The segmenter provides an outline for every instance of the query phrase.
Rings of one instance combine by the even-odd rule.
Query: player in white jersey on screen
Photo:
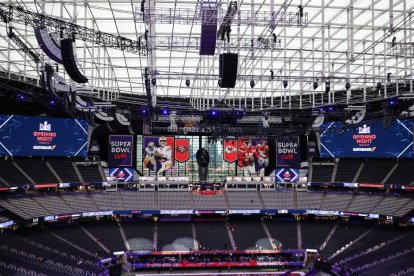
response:
[[[172,155],[172,151],[171,146],[168,146],[166,137],[163,136],[159,138],[159,143],[160,147],[157,150],[156,156],[159,160],[161,164],[161,167],[158,173],[163,173],[163,172],[172,168],[172,161],[171,159]]]
[[[152,166],[152,171],[155,172],[156,172],[157,168],[157,163],[155,159],[155,154],[157,153],[157,149],[155,146],[154,142],[149,142],[146,148],[145,149],[145,155],[143,163],[144,163],[144,167],[150,168],[149,167],[148,165],[151,164]]]

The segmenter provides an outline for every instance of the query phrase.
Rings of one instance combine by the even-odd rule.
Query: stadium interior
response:
[[[92,275],[339,275],[414,275],[414,96],[413,87],[414,31],[414,2],[409,0],[224,0],[1,0],[0,5],[0,276]]]

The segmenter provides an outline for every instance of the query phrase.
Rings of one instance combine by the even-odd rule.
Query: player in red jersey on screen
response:
[[[255,156],[257,160],[258,166],[258,174],[259,174],[261,170],[268,166],[269,162],[269,154],[268,156],[269,149],[266,139],[261,139],[259,144],[256,145],[256,151]]]
[[[243,169],[244,173],[251,176],[256,174],[254,159],[255,153],[256,153],[256,149],[253,145],[252,147],[252,142],[251,137],[247,137],[243,138],[238,150],[238,165]]]

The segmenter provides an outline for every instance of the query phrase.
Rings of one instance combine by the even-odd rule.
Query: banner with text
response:
[[[133,135],[109,135],[109,144],[108,151],[109,149],[108,158],[108,163],[110,167],[130,167],[134,164],[132,163],[134,150],[133,141]]]
[[[289,137],[281,138],[277,139],[276,144],[276,167],[287,167],[300,168],[300,157],[299,136]]]

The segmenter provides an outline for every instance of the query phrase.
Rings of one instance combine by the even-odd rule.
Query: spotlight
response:
[[[345,86],[346,90],[349,90],[351,86],[349,82],[350,81],[346,82]]]
[[[394,36],[392,40],[392,46],[393,48],[396,44],[396,37]]]
[[[274,78],[274,71],[272,70],[270,70],[271,79],[273,80]]]
[[[303,12],[303,6],[301,5],[298,6],[299,12],[299,16],[302,17],[303,17],[304,13]]]
[[[164,115],[168,115],[168,110],[167,109],[163,109],[162,114]]]
[[[284,80],[283,83],[283,87],[286,89],[288,85],[288,81],[286,80]]]
[[[393,74],[389,72],[388,74],[387,72],[387,81],[390,82],[391,82],[391,74]]]
[[[54,107],[56,105],[56,101],[54,99],[50,99],[49,102],[49,106]]]
[[[190,85],[190,80],[188,79],[186,79],[185,83],[188,88]]]
[[[156,85],[156,79],[152,79],[151,81],[152,85]]]
[[[25,95],[21,93],[17,94],[17,100],[22,101],[26,100],[25,99]]]
[[[330,112],[334,111],[334,107],[333,106],[329,106],[328,109],[329,113]]]
[[[218,113],[214,110],[212,110],[211,113],[212,116],[216,116],[217,114]]]
[[[143,108],[141,110],[141,114],[144,115],[148,114],[147,113],[147,109]]]
[[[251,80],[250,83],[250,87],[253,88],[254,88],[255,84],[254,80]]]
[[[392,99],[394,98],[388,100],[388,106],[390,106],[391,107],[396,105],[396,99]]]
[[[141,3],[141,12],[143,13],[145,9],[145,0],[142,0]]]
[[[313,88],[315,91],[318,87],[318,84],[315,80],[315,82],[313,82]]]
[[[272,34],[273,38],[273,42],[276,43],[277,39],[277,37],[275,33]]]
[[[330,92],[330,82],[328,79],[325,83],[325,90],[327,93]]]

